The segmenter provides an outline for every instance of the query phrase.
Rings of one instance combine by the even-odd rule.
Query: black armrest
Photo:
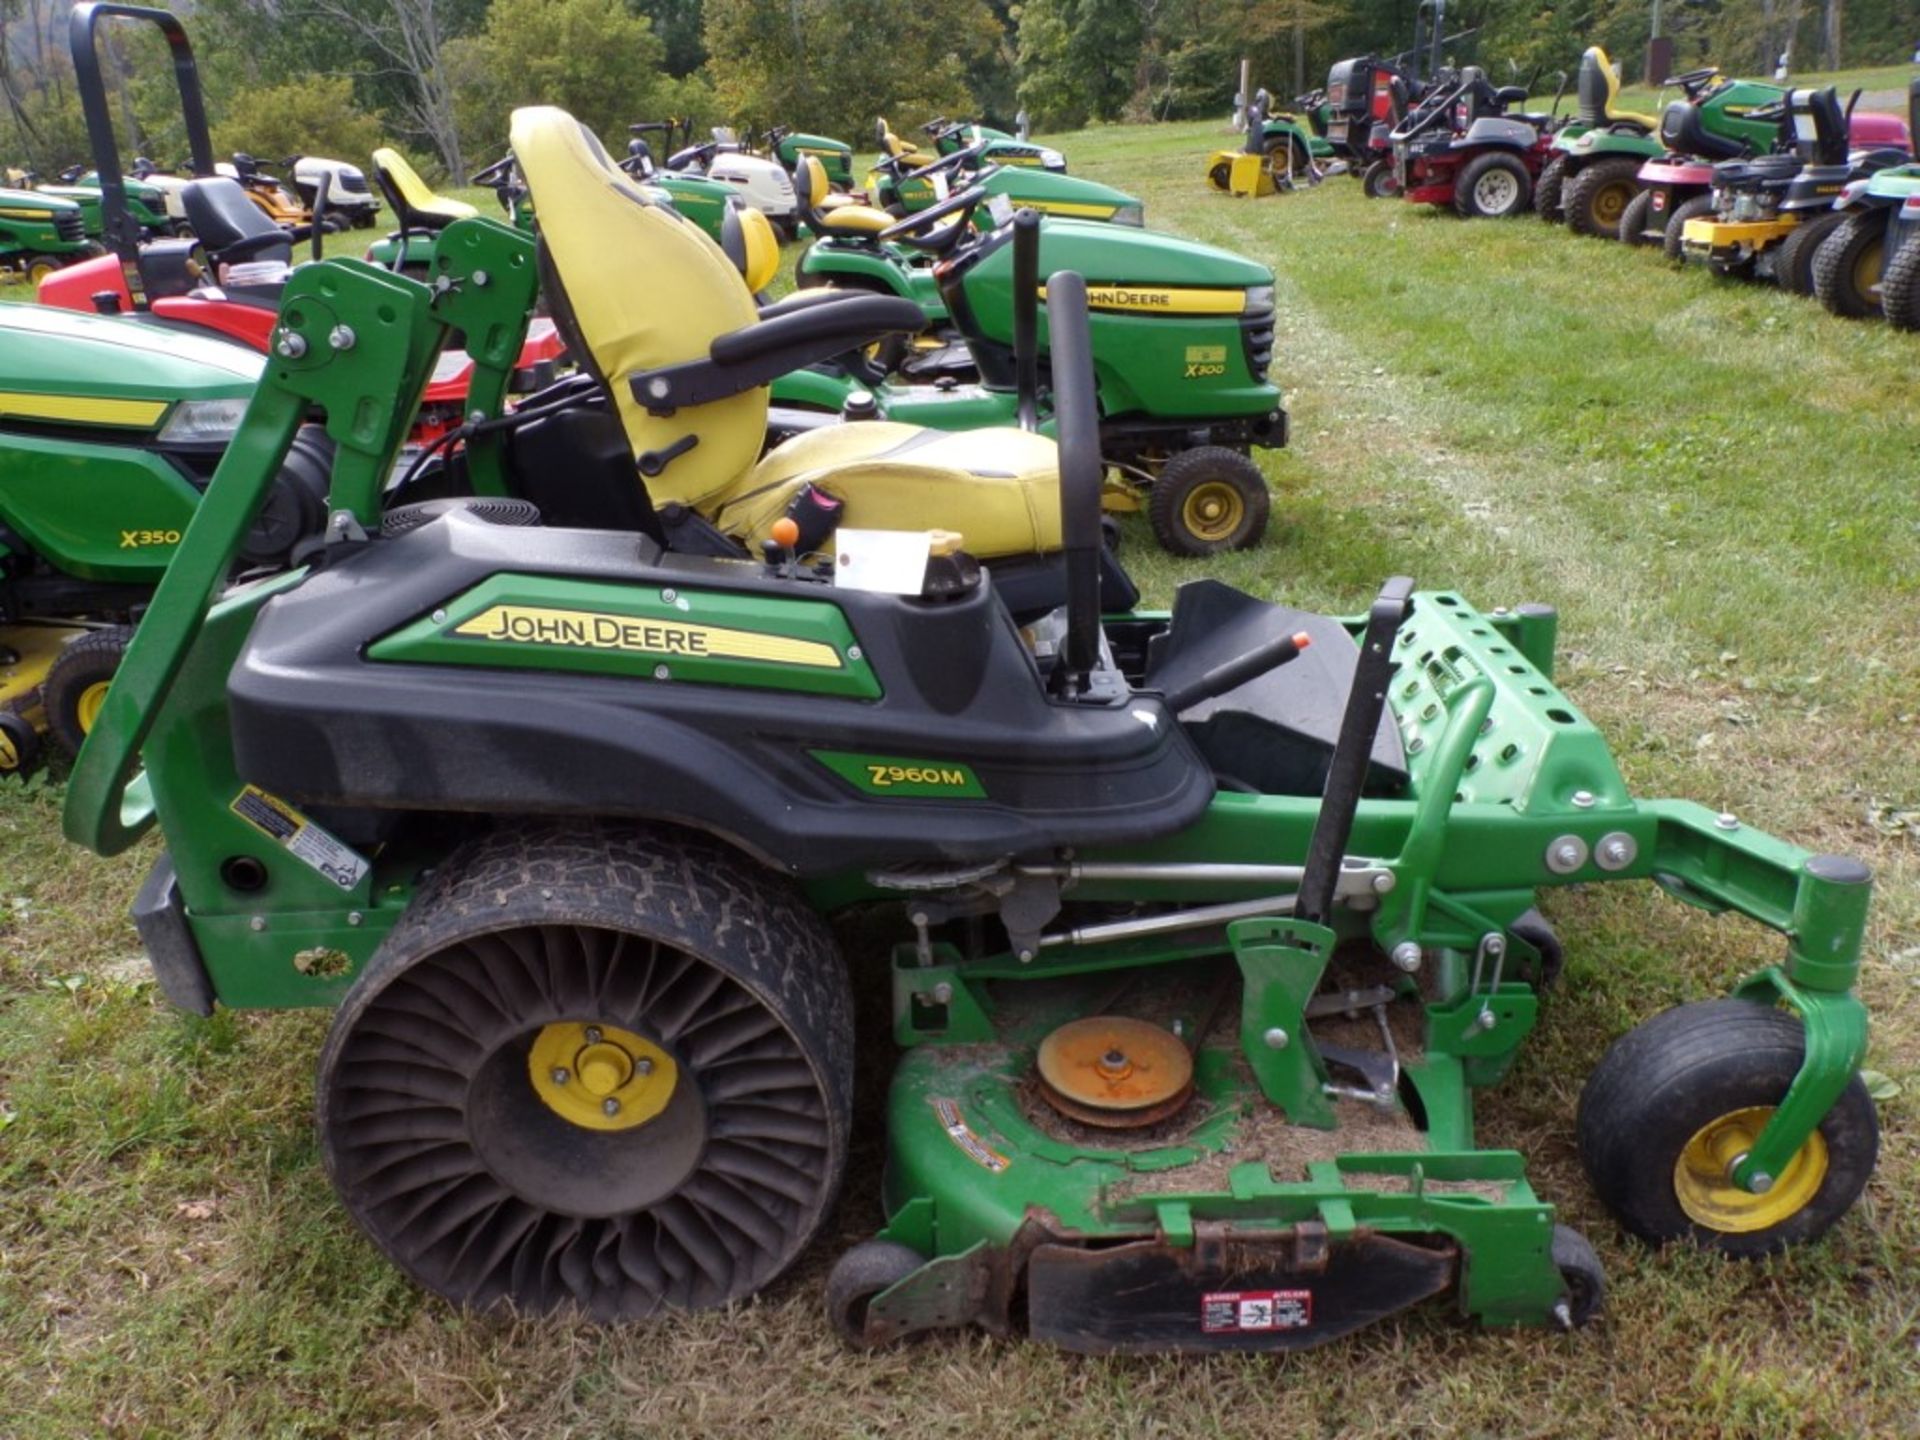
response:
[[[633,396],[653,415],[668,415],[681,406],[708,403],[766,385],[779,376],[859,348],[889,334],[916,334],[926,326],[925,315],[917,304],[901,297],[854,293],[825,303],[767,307],[780,313],[714,339],[707,358],[632,374],[628,380]]]
[[[856,299],[875,292],[839,289],[828,285],[797,291],[778,301],[759,307],[760,321],[765,322],[803,311],[809,311],[818,306],[843,303],[850,299]]]

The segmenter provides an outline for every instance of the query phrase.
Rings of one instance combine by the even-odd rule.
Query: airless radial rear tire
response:
[[[1875,209],[1841,217],[1844,221],[1825,235],[1812,259],[1812,291],[1830,313],[1847,318],[1866,318],[1882,311],[1882,298],[1873,288],[1882,284],[1882,256],[1887,223],[1886,212]]]
[[[1148,518],[1154,534],[1164,548],[1177,555],[1199,557],[1248,548],[1260,542],[1268,524],[1271,500],[1264,475],[1250,457],[1223,446],[1203,446],[1177,453],[1168,459],[1155,479],[1148,495]]]
[[[1629,248],[1636,248],[1653,243],[1646,235],[1654,197],[1653,191],[1643,190],[1630,201],[1621,216],[1616,237]]]
[[[1592,162],[1582,168],[1565,187],[1563,206],[1565,219],[1570,232],[1596,238],[1617,239],[1622,217],[1637,194],[1637,175],[1641,161],[1630,157],[1616,157]]]
[[[1882,309],[1893,328],[1905,331],[1920,331],[1920,243],[1910,238],[1896,252],[1886,268],[1882,283]]]
[[[715,1307],[754,1294],[807,1246],[835,1197],[846,1158],[853,1047],[850,998],[843,965],[824,926],[788,883],[711,840],[689,832],[559,824],[502,831],[463,846],[441,865],[349,991],[322,1049],[317,1116],[326,1166],[345,1205],[382,1251],[420,1284],[463,1306],[576,1311],[601,1321],[641,1319],[666,1309]]]
[[[1761,1003],[1726,999],[1680,1006],[1651,1018],[1614,1043],[1590,1077],[1580,1100],[1577,1127],[1581,1157],[1595,1191],[1631,1233],[1656,1244],[1685,1239],[1739,1257],[1759,1256],[1814,1239],[1835,1223],[1855,1202],[1873,1171],[1879,1133],[1874,1106],[1858,1076],[1853,1076],[1820,1125],[1761,1194],[1736,1186],[1730,1175],[1785,1094],[1804,1058],[1804,1035],[1799,1019]]]
[[[1496,151],[1477,156],[1464,166],[1456,179],[1454,191],[1454,207],[1464,218],[1510,219],[1526,211],[1532,202],[1532,182],[1524,162],[1510,153]]]

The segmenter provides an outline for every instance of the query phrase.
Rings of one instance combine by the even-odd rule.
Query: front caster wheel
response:
[[[1555,1224],[1551,1245],[1551,1257],[1562,1278],[1567,1293],[1555,1308],[1555,1318],[1565,1330],[1580,1329],[1591,1323],[1603,1311],[1605,1298],[1605,1276],[1597,1254],[1585,1236],[1568,1226]]]
[[[1253,547],[1264,536],[1272,504],[1264,475],[1250,457],[1222,446],[1203,446],[1171,456],[1153,481],[1148,500],[1148,517],[1155,536],[1164,548],[1177,555],[1200,557]]]
[[[1362,187],[1365,198],[1372,199],[1394,198],[1400,194],[1400,185],[1393,161],[1383,159],[1373,161],[1367,168],[1362,177]]]
[[[868,1308],[872,1300],[927,1263],[918,1252],[903,1244],[878,1239],[861,1242],[843,1255],[828,1274],[825,1302],[829,1322],[844,1342],[856,1348],[873,1348],[866,1326]]]
[[[556,824],[495,832],[448,856],[348,992],[325,1042],[318,1076],[318,1125],[326,1167],[348,1211],[391,1260],[423,1286],[462,1306],[535,1312],[576,1311],[598,1321],[640,1320],[670,1309],[720,1306],[755,1293],[800,1255],[832,1204],[846,1159],[853,1043],[848,981],[827,929],[789,883],[714,841],[686,831]]]
[[[65,753],[75,757],[96,722],[134,631],[129,627],[115,626],[91,631],[65,644],[50,667],[42,689],[42,701],[52,737]]]
[[[1761,1194],[1736,1186],[1730,1173],[1780,1103],[1803,1061],[1805,1035],[1798,1019],[1759,1003],[1730,999],[1681,1006],[1655,1016],[1615,1042],[1591,1076],[1581,1097],[1577,1126],[1581,1157],[1595,1191],[1631,1233],[1656,1244],[1687,1239],[1736,1257],[1755,1257],[1814,1239],[1833,1225],[1859,1197],[1876,1162],[1878,1131],[1874,1105],[1856,1074],[1816,1130]]]

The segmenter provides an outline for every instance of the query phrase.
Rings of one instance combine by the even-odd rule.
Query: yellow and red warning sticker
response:
[[[1010,1159],[990,1146],[967,1124],[957,1102],[949,1098],[938,1097],[930,1099],[937,1118],[949,1136],[968,1158],[993,1173],[998,1174],[1010,1168]]]

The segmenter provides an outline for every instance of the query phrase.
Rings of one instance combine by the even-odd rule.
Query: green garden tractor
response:
[[[1899,330],[1920,330],[1920,247],[1913,239],[1920,231],[1920,163],[1886,167],[1871,175],[1849,181],[1833,204],[1839,218],[1822,238],[1812,261],[1813,291],[1831,313],[1852,319],[1882,314]],[[1920,79],[1909,85],[1909,134],[1920,136]]]
[[[1044,168],[1003,165],[988,159],[989,147],[983,142],[931,160],[921,152],[882,153],[867,176],[867,202],[871,207],[900,214],[924,211],[949,199],[955,192],[977,185],[1015,205],[1060,218],[1138,226],[1144,225],[1144,205],[1138,198],[1111,186]]]
[[[662,545],[646,489],[684,465],[755,470],[731,422],[769,371],[898,303],[857,296],[763,317],[725,288],[711,247],[628,185],[560,111],[519,111],[512,148],[545,207],[541,245],[494,221],[461,220],[442,235],[432,288],[349,259],[302,268],[287,286],[277,354],[109,694],[68,789],[67,835],[106,854],[157,828],[162,845],[134,913],[165,993],[186,1008],[332,1006],[317,1082],[320,1149],[343,1204],[392,1263],[456,1305],[630,1320],[744,1300],[805,1252],[835,1204],[855,1125],[852,986],[830,920],[893,922],[890,1141],[879,1238],[848,1251],[827,1279],[829,1319],[855,1345],[975,1324],[1084,1351],[1302,1349],[1427,1302],[1486,1325],[1582,1326],[1603,1303],[1601,1266],[1512,1152],[1475,1142],[1473,1092],[1500,1080],[1538,1021],[1561,947],[1533,906],[1545,888],[1634,880],[1777,932],[1781,954],[1720,999],[1670,1009],[1619,1039],[1588,1081],[1577,1118],[1582,1162],[1598,1194],[1631,1232],[1753,1256],[1817,1238],[1853,1205],[1876,1160],[1875,1109],[1858,1077],[1868,1017],[1854,994],[1871,881],[1858,862],[1808,853],[1692,803],[1631,797],[1600,735],[1552,678],[1555,617],[1538,606],[1481,612],[1454,593],[1389,582],[1367,615],[1343,622],[1194,581],[1165,613],[1103,611],[1098,575],[1100,453],[1083,281],[1064,270],[1048,279],[1058,448],[1028,436],[1030,544],[1063,557],[1060,588],[1018,597],[969,558],[973,537],[841,529],[816,559],[774,541],[758,559],[700,557]],[[645,431],[656,467],[538,467],[634,517],[630,529],[569,528],[511,494],[382,514],[381,487],[449,326],[505,381],[540,273],[579,350],[601,359],[602,402]],[[327,548],[312,567],[229,589],[234,551],[303,417],[317,407],[336,443]],[[937,438],[901,426],[846,426],[812,480],[855,512]],[[942,482],[1005,518],[1007,490],[986,462]]]
[[[1576,79],[1576,108],[1573,120],[1556,131],[1551,155],[1542,171],[1535,192],[1535,211],[1548,221],[1565,220],[1573,232],[1616,240],[1622,214],[1637,192],[1636,174],[1646,160],[1663,154],[1663,147],[1654,135],[1658,122],[1654,117],[1626,110],[1617,105],[1619,83],[1610,59],[1603,48],[1592,45],[1583,54]]]
[[[99,252],[87,236],[83,214],[78,203],[29,189],[0,188],[0,272],[37,287],[40,281],[63,266],[90,258]]]
[[[1095,278],[1091,293],[1094,358],[1105,457],[1122,478],[1108,489],[1110,508],[1145,511],[1156,539],[1173,554],[1202,555],[1252,547],[1265,533],[1271,505],[1266,479],[1250,452],[1286,445],[1288,433],[1282,394],[1269,378],[1275,320],[1272,270],[1224,250],[1138,228],[1041,217],[1026,209],[993,222],[986,187],[975,187],[876,231],[863,228],[890,218],[862,207],[802,211],[819,239],[796,272],[802,286],[874,291],[904,297],[922,308],[922,331],[877,347],[875,364],[852,358],[794,370],[773,382],[773,402],[804,424],[843,414],[878,417],[946,430],[1015,423],[1024,415],[1050,431],[1052,414],[1036,382],[1049,337],[1032,312],[1047,275],[1065,269]],[[821,199],[825,178],[816,170],[800,188],[810,207]],[[984,231],[972,219],[985,210]]]

